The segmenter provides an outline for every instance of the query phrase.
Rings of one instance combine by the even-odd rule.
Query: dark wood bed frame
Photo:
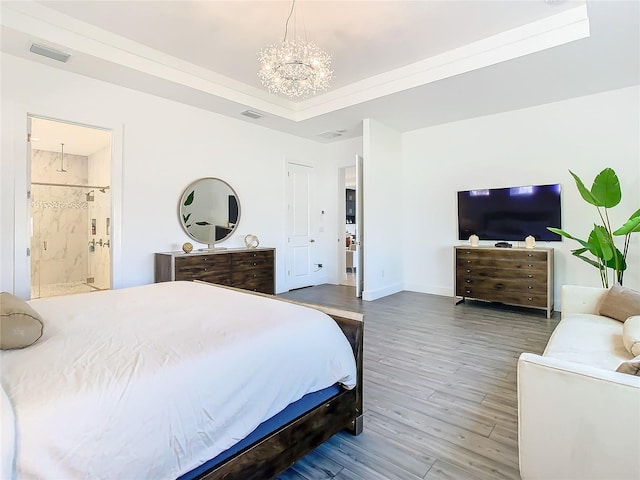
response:
[[[241,480],[256,479],[262,480],[272,479],[295,463],[299,459],[324,442],[336,433],[344,429],[355,435],[361,433],[363,426],[363,369],[363,343],[364,323],[362,314],[316,305],[301,303],[268,295],[240,290],[245,293],[249,293],[267,297],[277,300],[313,308],[329,315],[341,328],[352,347],[356,361],[357,371],[357,386],[351,390],[343,390],[335,396],[275,431],[267,435],[250,446],[196,478],[204,480],[233,479]]]

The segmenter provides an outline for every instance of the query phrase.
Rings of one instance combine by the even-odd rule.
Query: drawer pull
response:
[[[471,280],[467,279],[466,282],[467,283],[471,283]]]
[[[257,264],[257,262],[253,262],[253,265],[256,266]]]
[[[466,293],[469,294],[472,292],[470,290],[466,290]]]
[[[527,255],[530,257],[534,256],[530,253]]]
[[[533,267],[533,265],[532,264],[528,264],[528,267]]]
[[[534,300],[530,297],[528,297],[528,301],[532,301]]]
[[[471,260],[467,260],[467,263],[471,263]]]
[[[468,269],[467,268],[466,273],[470,273],[472,271]]]
[[[526,276],[528,276],[528,278],[532,278],[534,276],[530,274]]]
[[[528,289],[532,289],[533,287],[532,286],[528,286]]]

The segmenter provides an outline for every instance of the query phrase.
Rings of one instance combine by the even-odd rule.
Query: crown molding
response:
[[[250,108],[296,122],[302,121],[371,100],[544,50],[589,36],[589,21],[585,4],[508,31],[503,32],[424,60],[324,93],[310,99],[294,102],[166,54],[58,12],[38,3],[28,2],[2,2],[1,22],[3,26],[44,41],[52,47],[63,50],[74,55],[85,55],[180,85],[189,89],[231,101]],[[55,66],[65,69],[65,64]]]

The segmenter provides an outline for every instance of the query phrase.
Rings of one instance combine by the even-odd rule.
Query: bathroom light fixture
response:
[[[60,169],[56,170],[59,172],[67,172],[67,170],[65,170],[63,165],[64,155],[64,143],[61,143],[61,150],[60,165]]]
[[[291,10],[285,24],[285,33],[281,43],[271,45],[259,52],[258,56],[261,66],[258,75],[262,83],[271,93],[284,94],[291,98],[305,97],[326,90],[334,72],[330,70],[331,62],[331,56],[312,43],[306,40],[306,30],[305,34],[305,40],[298,38],[294,40],[287,40],[288,28],[289,21],[295,8],[295,0],[292,0]]]
[[[61,62],[66,63],[70,57],[70,54],[65,53],[43,45],[35,44],[35,43],[31,45],[30,50],[33,53],[47,57]]]

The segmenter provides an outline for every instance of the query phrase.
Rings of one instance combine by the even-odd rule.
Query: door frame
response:
[[[111,289],[119,288],[123,285],[122,273],[122,233],[123,145],[123,125],[101,126],[90,121],[63,120],[66,115],[58,112],[33,113],[40,109],[30,106],[20,105],[16,108],[13,125],[13,156],[14,166],[13,173],[14,193],[13,198],[15,210],[13,239],[14,243],[13,254],[13,289],[16,296],[29,300],[31,293],[31,267],[27,252],[31,245],[31,230],[30,219],[31,213],[29,193],[31,184],[31,159],[27,140],[30,118],[38,118],[98,129],[111,131],[111,253],[110,264],[111,274],[110,285]]]

